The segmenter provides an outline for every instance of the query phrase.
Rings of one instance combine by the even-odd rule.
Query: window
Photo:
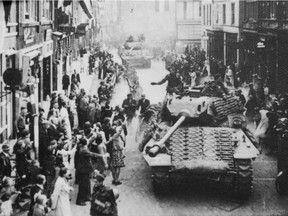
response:
[[[217,4],[216,7],[216,12],[215,10],[216,16],[215,23],[218,24],[219,22],[219,4]]]
[[[194,10],[193,12],[194,7],[193,2],[187,2],[186,7],[187,7],[186,12],[186,19],[190,20],[194,18],[194,12],[193,14]]]
[[[208,22],[210,22],[207,24],[211,25],[211,12],[212,14],[211,9],[211,3],[209,6],[209,18]]]
[[[288,2],[279,2],[277,11],[277,19],[282,20],[286,20],[287,18],[288,6]]]
[[[24,7],[24,19],[26,20],[35,21],[39,21],[39,1],[35,0],[25,0],[24,3],[25,4]]]
[[[207,4],[206,7],[206,25],[208,25],[208,24],[209,20],[208,22],[209,18],[209,9]]]
[[[244,18],[246,21],[250,18],[252,18],[256,20],[257,20],[257,13],[259,16],[260,19],[263,15],[263,3],[259,3],[259,7],[258,6],[258,2],[245,2],[244,7]],[[259,10],[257,9],[259,8]]]
[[[48,0],[43,0],[42,5],[42,18],[46,19],[47,20],[52,20],[52,1]]]
[[[169,11],[169,0],[165,0],[164,6],[164,10],[167,11]]]
[[[235,3],[232,3],[231,6],[231,24],[234,25],[235,23]]]
[[[160,4],[159,0],[155,0],[155,12],[159,12],[159,4]]]
[[[204,4],[203,6],[203,23],[205,26],[206,22],[205,24],[206,19],[205,21],[206,15],[206,8]]]
[[[203,3],[199,2],[199,17],[201,17],[202,4]]]
[[[179,20],[183,20],[184,18],[184,2],[180,2],[182,1],[178,2],[177,3],[177,19]]]
[[[30,0],[25,0],[24,2],[25,4],[24,8],[25,10],[25,14],[24,12],[25,19],[29,19],[30,7]]]
[[[186,21],[187,17],[187,3],[188,2],[184,1],[184,10],[183,8],[184,12],[184,18]]]
[[[226,24],[226,6],[227,5],[223,4],[223,24]]]

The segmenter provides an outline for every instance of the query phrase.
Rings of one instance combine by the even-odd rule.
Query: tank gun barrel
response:
[[[164,144],[178,128],[185,120],[186,118],[190,116],[190,112],[187,110],[182,110],[180,113],[180,117],[176,122],[162,138],[162,139],[155,144],[150,150],[149,148],[148,154],[152,157],[156,156],[159,152],[161,148],[162,148]]]

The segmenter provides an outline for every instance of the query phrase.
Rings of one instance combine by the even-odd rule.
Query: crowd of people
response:
[[[143,94],[139,102],[133,99],[130,93],[121,106],[111,107],[110,102],[117,77],[126,69],[112,60],[113,56],[109,52],[96,49],[91,53],[90,64],[94,58],[98,63],[93,62],[92,72],[97,74],[101,81],[96,95],[88,95],[84,88],[80,88],[81,80],[80,74],[75,70],[71,76],[65,73],[62,80],[63,92],[57,93],[52,93],[49,110],[39,107],[39,145],[37,146],[33,143],[34,123],[31,119],[31,107],[21,107],[20,114],[15,123],[17,134],[17,141],[13,148],[13,155],[15,155],[15,167],[17,182],[13,187],[15,191],[11,192],[12,184],[10,180],[14,170],[11,164],[10,146],[6,144],[2,145],[2,152],[0,156],[0,176],[2,189],[1,194],[2,206],[0,215],[10,215],[12,211],[11,203],[13,194],[20,194],[24,188],[29,188],[31,202],[28,214],[32,216],[44,215],[51,210],[55,211],[56,216],[71,216],[70,199],[69,193],[73,190],[74,181],[78,186],[76,205],[85,206],[87,201],[91,201],[91,215],[117,215],[117,209],[116,200],[118,196],[116,190],[112,190],[103,185],[104,180],[111,172],[112,184],[116,186],[122,184],[120,180],[120,169],[125,166],[124,160],[127,131],[127,125],[135,115],[138,108],[142,113],[150,104]],[[95,182],[92,195],[90,181],[92,176]],[[5,201],[9,202],[9,209]],[[35,157],[37,151],[39,156]]]
[[[167,81],[167,93],[181,93],[183,87],[188,86],[192,87],[207,83],[204,77],[212,78],[220,88],[217,88],[222,92],[218,96],[232,94],[239,97],[244,108],[244,112],[248,123],[252,123],[255,130],[255,135],[256,147],[260,150],[260,154],[265,149],[267,155],[275,155],[278,159],[278,172],[288,169],[288,148],[286,147],[288,130],[288,95],[284,92],[271,98],[270,90],[268,86],[266,78],[262,75],[257,73],[251,76],[253,80],[249,79],[243,75],[241,68],[235,62],[224,66],[224,62],[211,57],[207,61],[205,57],[205,52],[192,45],[187,45],[185,49],[184,55],[178,55],[172,52],[167,55],[165,59],[167,68],[170,72],[165,78],[158,82],[152,82],[151,85],[161,85]],[[246,85],[249,87],[246,97],[245,98],[243,90],[246,90]],[[209,64],[209,71],[206,69]]]
[[[34,145],[34,124],[30,105],[21,108],[19,116],[15,123],[17,135],[17,141],[13,148],[13,153],[15,157],[15,168],[17,175],[17,184],[12,188],[11,178],[13,170],[10,146],[4,143],[0,155],[0,189],[1,211],[0,216],[9,216],[12,212],[13,195],[21,194],[23,188],[30,188],[30,203],[28,215],[33,216],[42,216],[53,210],[56,216],[72,216],[70,205],[70,193],[73,189],[73,183],[79,184],[76,205],[85,206],[87,201],[91,201],[91,216],[98,215],[117,215],[117,207],[116,200],[119,196],[118,191],[107,187],[103,184],[106,177],[111,174],[112,178],[112,184],[116,186],[122,184],[120,177],[121,168],[125,166],[125,154],[126,138],[128,134],[127,126],[136,115],[137,111],[142,116],[150,105],[150,101],[142,94],[140,100],[135,100],[132,89],[123,102],[121,106],[111,107],[110,102],[117,77],[127,69],[113,61],[113,56],[108,52],[96,48],[91,53],[89,60],[89,74],[96,73],[101,81],[96,95],[88,95],[84,88],[80,88],[81,76],[76,70],[69,76],[66,72],[62,78],[63,92],[59,93],[52,93],[49,110],[39,107],[39,146]],[[166,57],[167,69],[171,72],[160,81],[150,83],[155,86],[168,82],[167,92],[170,93],[182,91],[184,86],[195,87],[203,83],[201,79],[213,75],[216,82],[221,88],[224,94],[229,94],[230,90],[234,89],[235,95],[239,97],[242,104],[246,109],[246,115],[249,122],[254,122],[257,128],[255,135],[258,142],[269,147],[268,154],[275,154],[279,155],[278,170],[285,170],[288,166],[288,149],[285,144],[288,132],[288,94],[282,94],[272,100],[270,96],[268,87],[264,85],[263,94],[259,94],[254,88],[255,84],[250,84],[247,101],[243,94],[241,88],[241,80],[237,76],[235,65],[226,66],[220,62],[216,67],[214,60],[209,61],[210,67],[208,71],[205,52],[194,46],[188,45],[185,50],[184,55]],[[95,181],[92,195],[90,178]],[[35,151],[39,156],[35,158]]]

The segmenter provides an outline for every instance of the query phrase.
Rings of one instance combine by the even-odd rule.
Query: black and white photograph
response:
[[[288,216],[288,0],[72,0],[0,0],[0,216]]]

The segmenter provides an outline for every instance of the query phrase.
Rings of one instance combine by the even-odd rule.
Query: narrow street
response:
[[[267,0],[220,0],[24,0],[0,0],[0,73],[0,216],[27,216],[28,210],[30,216],[90,216],[91,196],[88,186],[91,180],[91,191],[95,181],[97,185],[93,194],[91,215],[124,216],[272,216],[288,216],[288,8],[288,0],[277,1]],[[115,210],[115,195],[102,188],[103,179],[106,187],[118,189],[120,196],[117,200],[118,214]],[[97,175],[89,176],[97,166],[101,173],[108,166],[114,171],[105,176]],[[161,107],[153,106],[148,109],[147,99],[153,104],[166,105]],[[120,123],[125,120],[127,116],[127,129]],[[75,184],[75,166],[79,185]],[[134,116],[136,102],[140,109]],[[97,156],[86,151],[86,146]],[[47,207],[54,210],[46,214]],[[99,157],[92,163],[91,157]],[[107,121],[112,115],[116,117]]]
[[[123,184],[117,187],[120,193],[120,197],[118,203],[119,216],[171,216],[210,215],[264,215],[280,215],[288,215],[287,197],[279,197],[275,189],[274,180],[277,174],[277,162],[275,158],[262,154],[254,163],[254,191],[248,202],[243,203],[234,199],[227,192],[225,188],[219,188],[198,183],[186,185],[177,191],[166,195],[161,195],[154,193],[150,179],[151,174],[149,167],[142,157],[142,154],[138,151],[138,147],[135,141],[135,130],[138,126],[136,117],[128,128],[128,132],[125,163],[126,167],[122,168],[120,177]],[[167,72],[161,62],[154,62],[151,69],[139,70],[137,72],[140,79],[140,83],[146,96],[153,103],[161,102],[165,94],[165,85],[161,86],[150,86],[151,81],[158,81],[165,76]],[[122,80],[115,88],[115,94],[111,102],[112,106],[121,105],[128,92],[128,84]],[[76,185],[72,201],[72,212],[77,212],[77,215],[89,215],[89,211],[90,203],[85,207],[75,205],[75,197],[77,194],[77,187]],[[97,91],[98,80],[94,78],[90,92],[92,94]],[[116,187],[111,184],[112,179],[110,175],[105,181],[106,186]]]

